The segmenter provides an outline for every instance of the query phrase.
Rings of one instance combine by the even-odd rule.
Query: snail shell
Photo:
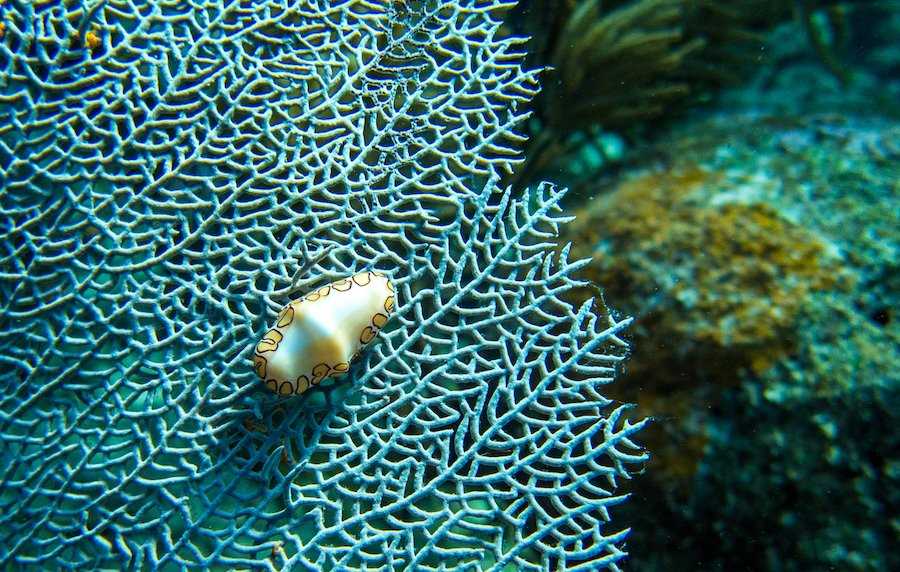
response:
[[[363,348],[372,341],[388,320],[395,307],[394,288],[389,279],[381,273],[366,271],[324,286],[285,306],[279,314],[275,324],[257,344],[253,357],[254,369],[269,389],[281,395],[301,394],[327,377],[339,377],[347,372],[352,362]]]

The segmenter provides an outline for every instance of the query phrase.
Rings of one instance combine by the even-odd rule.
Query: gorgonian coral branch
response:
[[[108,1],[102,4],[8,2],[0,57],[0,167],[2,397],[0,401],[0,562],[7,566],[176,568],[363,569],[515,567],[540,570],[602,558],[612,567],[622,556],[620,531],[607,532],[608,508],[621,500],[614,479],[644,457],[629,439],[636,430],[598,392],[623,357],[622,320],[602,324],[587,305],[576,310],[562,300],[580,263],[554,257],[561,191],[542,186],[519,198],[497,188],[496,179],[518,162],[516,126],[536,89],[535,74],[520,69],[522,39],[500,34],[504,2],[152,2]],[[288,402],[261,390],[251,366],[252,347],[291,294],[365,269],[388,271],[399,289],[397,316],[345,379]]]

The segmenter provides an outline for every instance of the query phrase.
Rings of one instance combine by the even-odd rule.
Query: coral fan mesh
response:
[[[623,357],[622,322],[563,302],[579,263],[555,253],[561,191],[545,185],[517,198],[495,184],[517,161],[515,126],[536,89],[535,73],[520,69],[522,39],[500,34],[503,1],[410,2],[352,1],[9,1],[0,4],[4,26],[0,43],[0,304],[0,461],[0,567],[182,569],[438,570],[616,568],[625,532],[611,527],[607,509],[622,500],[615,481],[644,456],[629,439],[638,428],[598,392]],[[252,346],[291,295],[368,268],[390,273],[398,288],[398,314],[346,378],[283,401],[261,388],[249,363]]]

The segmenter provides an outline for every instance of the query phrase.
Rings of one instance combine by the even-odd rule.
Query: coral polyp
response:
[[[95,51],[102,47],[102,40],[101,36],[97,33],[93,31],[88,31],[85,35],[84,43],[86,47],[90,49],[91,51]]]

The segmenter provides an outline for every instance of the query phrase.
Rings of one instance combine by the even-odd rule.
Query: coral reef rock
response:
[[[897,553],[888,548],[896,532],[900,485],[897,432],[873,430],[873,420],[892,428],[900,404],[900,220],[900,124],[880,117],[724,115],[688,122],[641,151],[638,166],[593,188],[596,198],[587,202],[566,232],[576,254],[593,258],[583,274],[599,283],[618,309],[635,315],[634,352],[619,398],[638,397],[642,412],[657,418],[645,438],[655,457],[637,489],[640,509],[628,513],[636,532],[631,542],[635,570],[713,569],[800,570],[822,569],[879,570],[898,568]]]

